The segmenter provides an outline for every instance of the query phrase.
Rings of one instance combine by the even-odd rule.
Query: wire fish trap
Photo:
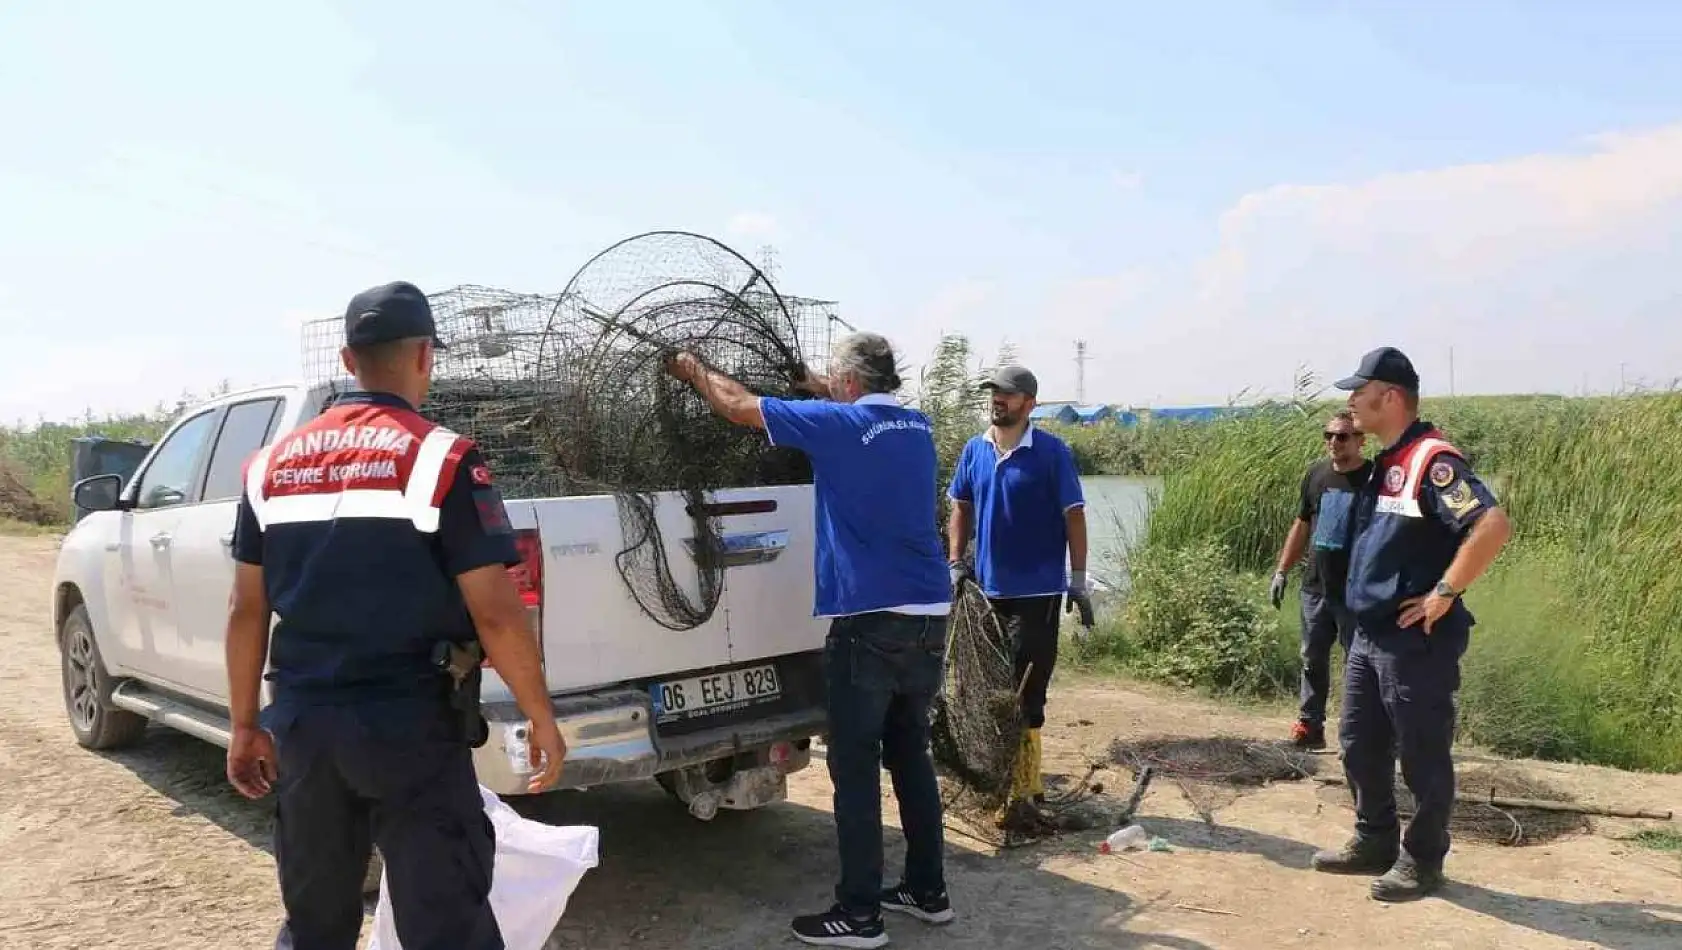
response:
[[[956,589],[948,623],[948,647],[943,688],[931,711],[931,750],[937,766],[951,780],[947,806],[981,815],[999,810],[1007,803],[1020,746],[1022,719],[1014,673],[1013,648],[1001,622],[977,586],[967,579]]]
[[[1041,802],[1011,802],[1011,791],[1021,751],[1024,726],[1020,700],[1026,676],[1018,677],[1015,664],[1015,645],[1007,629],[973,580],[964,580],[956,590],[949,618],[947,659],[943,687],[931,711],[931,751],[943,781],[943,803],[949,815],[975,831],[968,833],[990,844],[1006,847],[1102,821],[1084,814],[1084,806],[1104,790],[1092,778],[1105,763],[1091,763],[1085,774],[1074,781],[1047,775],[1047,791]]]
[[[827,355],[836,324],[846,327],[831,302],[785,297],[759,267],[713,238],[686,232],[656,230],[619,241],[583,263],[558,294],[531,294],[467,285],[429,295],[442,342],[423,414],[473,440],[484,453],[506,497],[615,496],[625,542],[615,561],[625,585],[645,615],[670,630],[692,629],[713,617],[724,587],[718,527],[706,512],[712,491],[812,482],[811,462],[802,452],[769,444],[763,433],[721,420],[694,390],[663,372],[669,354],[686,349],[759,395],[808,399],[793,386],[804,365]],[[351,385],[338,361],[343,321],[333,317],[305,325],[304,370],[311,382],[329,382],[338,391]],[[656,502],[661,491],[681,494],[684,514],[675,523]],[[673,529],[687,535],[682,543],[666,543]]]

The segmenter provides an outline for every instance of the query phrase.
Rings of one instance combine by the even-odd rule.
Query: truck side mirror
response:
[[[122,476],[117,474],[100,474],[80,480],[72,487],[72,500],[77,507],[90,511],[99,511],[112,510],[118,508],[123,482]]]

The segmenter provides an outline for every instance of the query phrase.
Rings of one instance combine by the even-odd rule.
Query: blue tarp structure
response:
[[[1046,422],[1066,424],[1076,424],[1078,420],[1077,412],[1072,406],[1065,404],[1055,405],[1038,405],[1030,412],[1030,419],[1035,422]]]
[[[69,479],[72,486],[82,479],[101,474],[119,474],[125,485],[152,447],[152,443],[125,441],[92,436],[73,439]],[[77,506],[74,512],[74,519],[78,521],[90,512]]]
[[[1220,417],[1236,414],[1239,409],[1228,406],[1201,406],[1199,407],[1176,407],[1152,408],[1149,413],[1153,421],[1201,422],[1212,421]]]
[[[1112,407],[1106,405],[1076,406],[1075,411],[1078,423],[1082,425],[1091,425],[1112,418],[1114,413]]]

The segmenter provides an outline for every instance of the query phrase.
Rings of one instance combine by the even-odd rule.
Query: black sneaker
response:
[[[901,885],[881,892],[880,903],[883,909],[906,914],[929,924],[947,924],[956,918],[946,892],[928,898],[920,898]]]
[[[802,942],[813,945],[852,948],[870,949],[886,946],[889,940],[881,918],[861,920],[852,917],[838,904],[824,913],[794,918],[792,925],[793,934]]]

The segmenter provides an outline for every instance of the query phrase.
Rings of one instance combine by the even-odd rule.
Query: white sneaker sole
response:
[[[874,950],[888,945],[890,941],[886,933],[874,937],[856,936],[829,936],[815,937],[795,933],[796,938],[804,943],[812,945],[848,948],[852,950]]]
[[[942,925],[952,922],[956,916],[955,911],[950,907],[943,911],[935,913],[927,912],[914,905],[903,905],[885,903],[881,905],[883,910],[907,915],[929,924]]]

